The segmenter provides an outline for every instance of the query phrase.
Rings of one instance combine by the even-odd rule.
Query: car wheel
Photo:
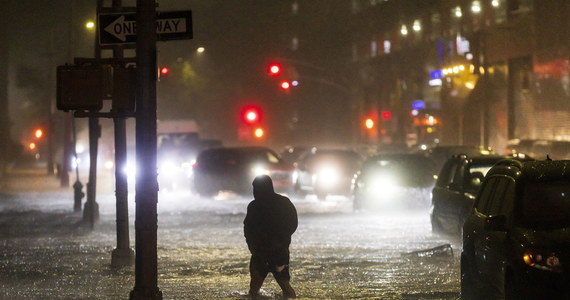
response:
[[[468,262],[468,260],[465,255],[462,254],[461,257],[461,287],[460,285],[461,291],[461,299],[466,300],[474,299],[478,299],[477,291],[476,289],[474,277],[472,269]]]

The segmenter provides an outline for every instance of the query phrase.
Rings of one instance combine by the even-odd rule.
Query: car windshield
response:
[[[249,163],[254,162],[261,162],[265,163],[276,164],[280,162],[280,160],[277,155],[269,151],[259,150],[255,150],[257,151],[247,151],[243,152],[243,162]]]
[[[524,187],[522,191],[520,217],[521,215],[521,223],[526,226],[533,227],[566,227],[570,226],[570,186],[567,180],[557,180],[559,181],[539,182],[528,182]]]

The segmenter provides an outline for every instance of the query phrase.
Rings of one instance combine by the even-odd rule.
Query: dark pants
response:
[[[249,267],[251,279],[250,284],[250,293],[256,294],[260,289],[268,273],[272,273],[276,281],[281,288],[285,297],[295,297],[295,292],[289,283],[290,279],[289,266],[289,253],[287,248],[286,251],[286,258],[283,251],[278,257],[269,257],[257,254],[252,254]],[[277,273],[276,266],[288,265],[280,272]]]

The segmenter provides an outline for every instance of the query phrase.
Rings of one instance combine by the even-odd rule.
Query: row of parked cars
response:
[[[570,160],[534,159],[518,151],[512,151],[510,155],[498,155],[490,153],[452,155],[441,169],[432,192],[431,222],[433,231],[461,237],[463,246],[461,256],[461,299],[570,299],[570,271]],[[546,159],[548,152],[535,152]]]
[[[194,167],[194,188],[198,193],[209,196],[226,189],[249,195],[253,176],[266,173],[272,177],[277,191],[297,194],[301,196],[311,193],[324,200],[327,195],[340,194],[352,198],[355,209],[378,208],[384,209],[430,207],[432,231],[461,238],[463,245],[461,256],[461,294],[463,299],[570,299],[570,161],[543,159],[535,160],[525,154],[514,151],[507,155],[498,155],[490,149],[479,147],[437,147],[424,153],[388,153],[372,155],[366,158],[351,150],[307,148],[291,148],[280,155],[269,149],[261,147],[211,148],[200,154]]]

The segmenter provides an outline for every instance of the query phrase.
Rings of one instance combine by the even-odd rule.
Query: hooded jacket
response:
[[[253,255],[263,253],[271,256],[274,253],[281,252],[284,248],[287,249],[291,241],[291,235],[296,231],[298,224],[297,212],[290,199],[274,192],[272,181],[269,176],[264,175],[254,178],[253,185],[254,200],[249,203],[246,216],[244,220],[244,234],[249,248]]]

